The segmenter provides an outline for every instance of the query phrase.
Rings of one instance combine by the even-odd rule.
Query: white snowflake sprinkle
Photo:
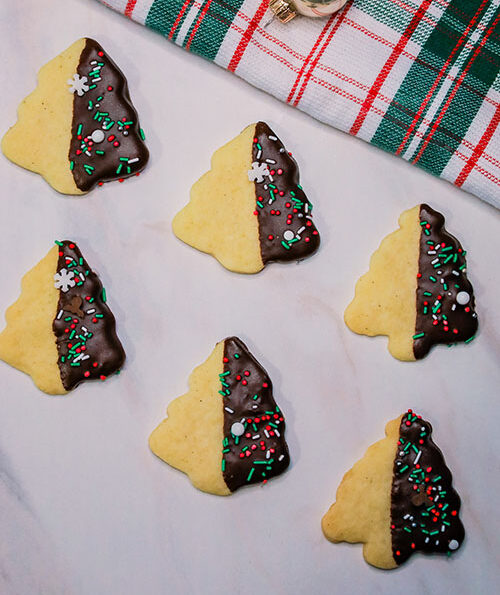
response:
[[[77,74],[74,74],[72,79],[67,79],[67,83],[69,86],[69,92],[73,93],[77,92],[78,96],[83,96],[85,92],[89,91],[89,87],[87,84],[87,77],[81,77]]]
[[[268,166],[264,163],[260,164],[257,162],[252,162],[252,169],[248,170],[248,177],[250,182],[255,181],[259,183],[263,182],[265,177],[270,177],[270,172]]]
[[[68,291],[71,287],[74,287],[76,283],[74,279],[74,272],[66,269],[62,268],[59,272],[54,275],[54,279],[55,283],[54,284],[56,289],[61,289],[64,293]]]

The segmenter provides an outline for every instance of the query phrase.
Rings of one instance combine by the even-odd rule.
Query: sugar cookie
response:
[[[311,218],[312,206],[299,183],[299,170],[296,162],[267,124],[260,122],[249,126],[237,137],[216,151],[212,158],[211,169],[192,186],[190,201],[174,218],[173,231],[178,238],[201,251],[211,254],[225,267],[233,271],[243,273],[257,273],[269,262],[299,260],[309,256],[317,250],[320,241],[318,232]]]
[[[271,380],[263,368],[250,353],[244,343],[236,337],[230,337],[218,343],[209,358],[193,371],[189,379],[189,391],[171,402],[167,410],[167,417],[152,433],[149,440],[151,450],[164,461],[187,474],[194,486],[203,491],[219,495],[228,495],[245,485],[263,482],[283,472],[289,465],[288,448],[284,437],[285,425],[283,414],[273,398]]]
[[[325,535],[332,542],[364,543],[363,554],[366,561],[375,566],[386,569],[395,568],[404,562],[415,552],[451,554],[460,547],[464,539],[464,528],[459,518],[460,498],[452,486],[452,477],[441,452],[432,439],[432,425],[410,410],[386,425],[386,438],[372,445],[365,454],[344,477],[337,491],[337,499],[322,519],[322,528]]]
[[[44,177],[53,188],[62,193],[76,195],[88,192],[97,184],[131,176],[141,171],[147,163],[149,154],[144,142],[144,134],[139,125],[137,113],[131,101],[126,80],[122,72],[97,42],[83,37],[40,69],[38,76],[38,86],[19,106],[17,123],[6,133],[2,141],[2,152],[13,162]]]
[[[0,335],[0,358],[12,366],[30,375],[37,386],[43,391],[50,394],[64,394],[85,380],[97,378],[103,380],[108,376],[119,371],[124,362],[125,354],[115,331],[115,319],[106,303],[106,293],[96,273],[91,269],[74,242],[65,241],[57,243],[42,260],[23,277],[21,297],[6,311],[7,326]]]
[[[468,343],[474,338],[478,324],[472,285],[467,279],[465,253],[459,241],[444,229],[444,216],[424,203],[404,212],[399,219],[400,228],[385,238],[371,259],[369,271],[357,281],[354,300],[348,305],[344,316],[347,326],[356,333],[370,336],[385,335],[389,337],[388,349],[394,357],[404,361],[410,361],[424,358],[435,344],[451,344],[462,341]]]

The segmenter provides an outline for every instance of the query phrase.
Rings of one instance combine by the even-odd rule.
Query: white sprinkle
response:
[[[267,438],[270,438],[270,436],[267,430],[264,430],[264,434],[265,434]]]
[[[255,434],[257,435],[252,436],[252,440],[255,440],[260,438],[260,434]]]
[[[231,433],[235,436],[240,436],[244,434],[245,428],[243,424],[239,422],[236,422],[232,424],[231,429]],[[233,412],[226,407],[225,409],[232,413]]]
[[[453,270],[452,273],[453,274],[456,276],[460,276],[459,272],[455,270]]]
[[[259,148],[259,150],[256,157],[257,159],[258,160],[259,160],[262,154],[262,152]]]
[[[301,234],[305,229],[305,226],[303,226],[297,231],[297,235]]]
[[[419,460],[421,455],[421,452],[420,449],[414,461],[414,464],[417,464]]]
[[[282,153],[286,152],[285,151],[285,149],[284,148],[280,148],[279,152]]]
[[[82,326],[81,329],[86,333],[88,333],[88,329],[84,326]]]
[[[432,262],[431,260],[431,264],[435,264],[435,263],[439,262],[439,258],[435,258]]]
[[[305,204],[305,208],[304,208],[306,215],[308,212],[309,206],[307,202]]]
[[[436,254],[436,251],[434,250],[429,251],[427,253],[428,255],[432,255]]]
[[[266,453],[266,459],[269,459],[271,454],[269,449]]]
[[[93,81],[95,83],[100,81],[103,79],[100,77],[96,78],[94,78]]]
[[[91,309],[87,311],[86,314],[92,314],[96,312],[96,310],[95,309]]]
[[[456,304],[453,304],[451,308],[452,311],[455,311],[456,309]]]
[[[265,159],[266,163],[272,164],[276,164],[276,161],[271,159],[266,159],[266,161]]]
[[[278,461],[282,461],[284,458],[284,454],[281,454],[279,458],[278,457]]]
[[[259,407],[257,405],[253,405],[252,408],[252,409],[256,409]]]
[[[60,310],[57,316],[58,321],[62,316],[63,314],[63,310]]]
[[[128,164],[132,164],[138,162],[139,160],[138,156],[137,158],[129,159]]]
[[[85,282],[85,278],[84,274],[80,272],[79,275],[83,282]]]
[[[280,434],[278,430],[276,429],[274,429],[274,434],[275,432],[276,436],[280,437]]]
[[[278,140],[276,136],[269,135],[268,138],[273,141],[277,141]]]
[[[234,413],[234,411],[228,407],[226,405],[225,410],[230,413]]]
[[[439,545],[439,540],[436,540],[435,544],[436,546]]]
[[[466,305],[470,300],[470,296],[468,292],[464,291],[460,291],[457,295],[456,298],[456,302],[460,305]]]
[[[430,542],[429,541],[429,537],[426,537],[425,542],[426,543]]]
[[[93,142],[97,143],[101,143],[105,138],[105,134],[101,129],[97,129],[92,132],[91,137]]]
[[[96,62],[98,61],[94,60],[89,63],[92,65],[94,65],[98,63]]]

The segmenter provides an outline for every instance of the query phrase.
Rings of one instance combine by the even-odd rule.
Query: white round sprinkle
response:
[[[289,241],[293,239],[294,237],[294,233],[290,230],[286,230],[283,234],[283,236],[284,240]]]
[[[239,422],[236,422],[232,424],[231,429],[231,433],[235,436],[240,436],[244,434],[245,429],[243,424]]]
[[[466,305],[470,300],[470,296],[468,292],[464,291],[460,291],[457,295],[456,298],[456,302],[460,305]]]
[[[98,129],[94,130],[91,136],[92,140],[96,143],[101,143],[105,138],[105,134],[102,130]]]
[[[460,544],[459,543],[458,541],[453,539],[453,540],[450,541],[448,546],[451,551],[458,549]]]

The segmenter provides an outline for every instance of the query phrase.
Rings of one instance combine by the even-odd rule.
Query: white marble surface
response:
[[[75,238],[105,283],[128,357],[123,374],[105,383],[86,383],[66,398],[48,397],[37,390],[29,378],[0,362],[0,594],[149,595],[187,593],[493,593],[498,587],[500,532],[498,508],[500,453],[499,425],[500,347],[498,256],[500,250],[499,213],[481,201],[389,155],[316,122],[93,2],[69,0],[6,2],[1,25],[2,88],[1,133],[14,121],[17,102],[34,88],[36,69],[82,35],[92,36],[101,41],[127,74],[152,155],[149,169],[137,180],[106,186],[81,199],[60,197],[40,178],[0,158],[1,195],[0,216],[0,312],[18,297],[21,275],[47,252],[55,238]],[[269,120],[302,164],[302,182],[315,208],[315,219],[323,237],[320,253],[299,265],[272,265],[256,277],[237,276],[224,270],[216,261],[179,243],[169,230],[172,217],[186,201],[189,187],[207,168],[212,151],[257,118]],[[382,437],[385,423],[411,406],[433,422],[436,440],[445,453],[462,499],[467,541],[454,558],[416,556],[396,572],[381,572],[363,563],[360,546],[334,545],[323,539],[319,523],[344,472],[361,456],[369,444]],[[207,356],[215,342],[231,333],[241,336],[269,371],[288,422],[287,432],[293,463],[288,473],[263,488],[246,489],[226,499],[196,492],[185,476],[156,459],[147,448],[147,435],[162,418],[168,402],[184,391],[190,370]],[[369,339],[350,334],[341,316],[353,293],[353,287],[383,235],[394,229],[399,212],[424,200],[446,213],[449,230],[461,238],[469,253],[469,273],[476,290],[481,332],[469,347],[437,348],[421,363],[403,364],[388,356],[385,338]]]

